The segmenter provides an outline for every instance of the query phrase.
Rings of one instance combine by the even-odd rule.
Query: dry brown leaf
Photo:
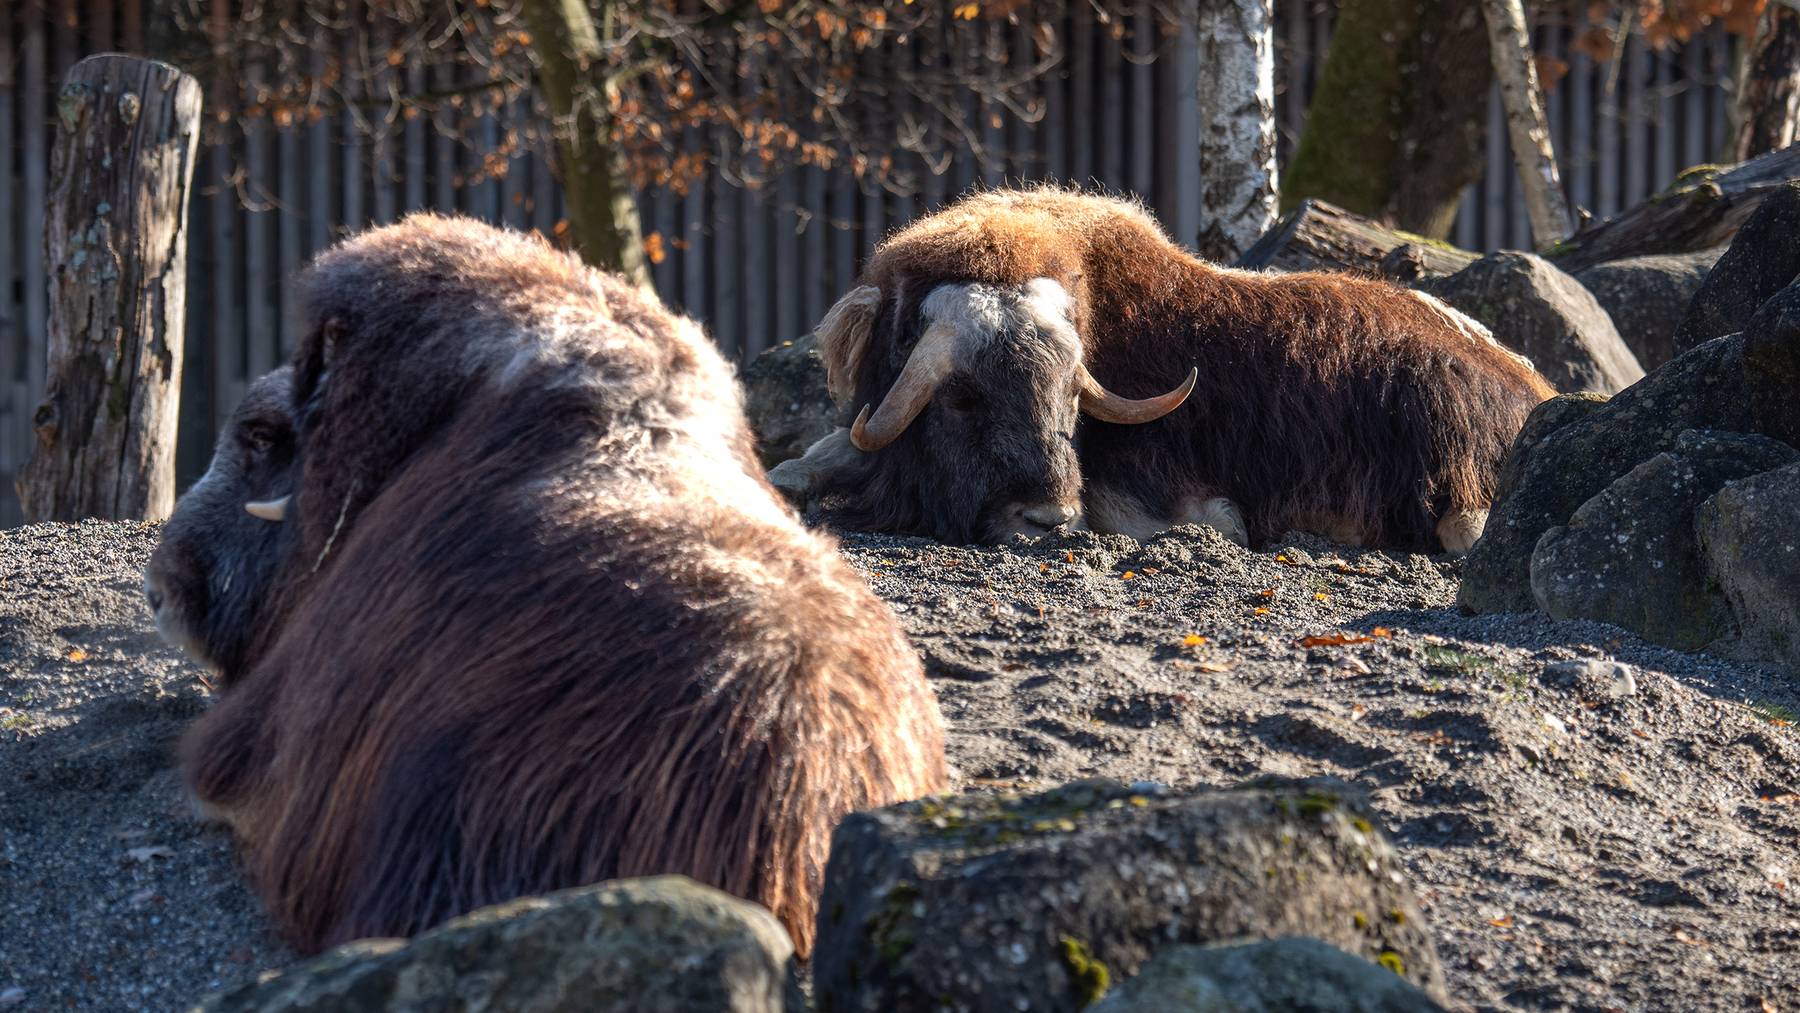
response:
[[[1227,663],[1213,662],[1201,662],[1195,666],[1199,671],[1211,673],[1221,673],[1229,670],[1231,666]]]
[[[1203,645],[1207,642],[1206,638],[1196,633],[1190,633],[1182,640],[1182,645],[1186,647],[1195,647]]]
[[[83,662],[89,657],[88,653],[83,649],[77,648],[69,651],[67,655],[67,660],[74,662]]]

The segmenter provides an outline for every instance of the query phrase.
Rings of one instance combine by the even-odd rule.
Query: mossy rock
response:
[[[772,1013],[803,1009],[793,975],[792,943],[778,921],[767,910],[678,875],[616,881],[491,906],[451,921],[410,941],[393,939],[355,941],[312,960],[263,975],[257,982],[205,1000],[194,1013],[274,1013],[329,1010],[335,1013],[471,1013],[482,1010],[529,1010],[545,1013],[708,1010],[723,1013]]]
[[[1800,463],[1729,484],[1701,505],[1696,517],[1696,532],[1709,577],[1727,599],[1741,634],[1740,652],[1785,664],[1800,685]]]
[[[1159,952],[1136,976],[1124,982],[1093,1013],[1288,1013],[1301,1010],[1340,1013],[1442,1013],[1444,1007],[1410,982],[1394,966],[1401,961],[1392,954],[1375,963],[1349,954],[1316,939],[1291,937],[1274,940],[1221,946],[1175,946]]]
[[[1682,649],[1699,649],[1733,633],[1734,625],[1723,596],[1707,580],[1694,525],[1696,508],[1729,482],[1753,476],[1800,459],[1800,453],[1778,441],[1755,435],[1691,431],[1680,434],[1672,450],[1652,456],[1578,508],[1566,525],[1550,528],[1538,541],[1531,559],[1531,585],[1537,605],[1555,618],[1580,618],[1609,622],[1637,632],[1650,641]]]
[[[1318,937],[1372,962],[1391,952],[1402,958],[1408,980],[1440,996],[1444,982],[1433,944],[1396,854],[1361,795],[1341,782],[1268,780],[1231,790],[1186,794],[1096,779],[1036,794],[944,796],[853,815],[834,834],[813,959],[816,1002],[822,1011],[926,1010],[1078,1010],[1088,1008],[1167,945],[1300,935]]]

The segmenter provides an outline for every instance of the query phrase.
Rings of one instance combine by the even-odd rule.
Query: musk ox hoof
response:
[[[1249,547],[1247,528],[1240,509],[1234,502],[1224,497],[1213,497],[1183,511],[1177,522],[1183,524],[1192,523],[1215,528],[1229,540],[1242,547]]]
[[[1455,556],[1465,555],[1481,536],[1485,528],[1488,516],[1488,510],[1465,509],[1448,512],[1437,524],[1436,533],[1444,551]]]

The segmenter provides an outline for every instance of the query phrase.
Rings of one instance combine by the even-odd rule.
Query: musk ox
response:
[[[1370,546],[1465,550],[1481,532],[1502,459],[1531,408],[1555,392],[1525,360],[1500,347],[1481,326],[1435,300],[1385,282],[1335,273],[1257,274],[1209,265],[1173,244],[1141,207],[1128,201],[1054,189],[978,193],[899,232],[875,251],[858,286],[832,307],[816,333],[831,393],[853,421],[770,473],[771,480],[796,500],[829,500],[851,526],[923,534],[951,541],[999,540],[1067,525],[1146,536],[1174,524],[1209,523],[1242,542],[1259,543],[1295,527]]]
[[[919,662],[891,615],[825,539],[809,533],[762,478],[730,369],[696,327],[621,280],[592,270],[538,240],[466,220],[423,215],[355,237],[320,256],[299,281],[306,328],[291,367],[256,384],[219,443],[210,472],[181,501],[150,564],[145,588],[163,630],[222,670],[221,696],[184,739],[181,762],[192,795],[238,831],[253,881],[294,947],[308,953],[355,937],[407,935],[486,903],[616,877],[678,872],[770,907],[806,953],[832,827],[846,812],[926,795],[945,787],[941,718]]]

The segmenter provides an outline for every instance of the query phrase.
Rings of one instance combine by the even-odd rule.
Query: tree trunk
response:
[[[1294,209],[1303,199],[1316,198],[1432,239],[1448,236],[1464,189],[1480,178],[1483,169],[1485,105],[1492,79],[1488,37],[1480,11],[1458,0],[1345,0],[1340,9],[1314,96],[1280,196],[1284,211]]]
[[[200,83],[169,64],[119,55],[90,56],[72,68],[58,98],[49,205],[44,241],[50,280],[46,398],[33,415],[38,445],[16,480],[26,521],[167,517],[174,505],[174,465],[185,315],[187,213],[202,104]]]
[[[1478,259],[1478,255],[1439,242],[1389,229],[1380,224],[1324,202],[1308,199],[1286,216],[1238,259],[1236,267],[1254,270],[1304,271],[1315,270],[1355,272],[1407,280],[1452,274]]]
[[[1389,217],[1398,228],[1438,240],[1449,237],[1465,190],[1480,180],[1485,169],[1487,103],[1494,79],[1486,30],[1481,12],[1463,0],[1425,0],[1414,47],[1403,68],[1406,82],[1405,114],[1398,125],[1399,158]]]
[[[584,0],[524,0],[521,7],[530,31],[540,85],[552,117],[557,142],[558,168],[568,205],[570,225],[577,250],[590,264],[621,273],[647,288],[652,285],[626,155],[614,138],[613,104],[616,88],[608,77],[602,41]],[[603,20],[609,5],[601,4]]]
[[[1697,167],[1680,176],[1668,189],[1600,224],[1588,227],[1546,253],[1562,270],[1573,272],[1593,265],[1632,256],[1692,252],[1716,247],[1728,242],[1761,203],[1765,195],[1800,175],[1800,143],[1731,167]]]
[[[1759,29],[1746,62],[1746,71],[1740,83],[1734,113],[1733,160],[1741,161],[1788,146],[1796,140],[1796,129],[1800,124],[1800,10],[1778,2],[1771,4],[1759,23]]]
[[[1273,77],[1272,0],[1197,0],[1196,35],[1200,46],[1198,100],[1202,130],[1197,154],[1201,170],[1200,227],[1195,246],[1203,257],[1227,262],[1246,249],[1273,223],[1277,212],[1277,175]]]
[[[1536,246],[1542,250],[1568,236],[1571,219],[1554,155],[1532,54],[1528,28],[1520,0],[1481,0],[1490,35],[1494,71],[1500,85],[1510,138]]]

